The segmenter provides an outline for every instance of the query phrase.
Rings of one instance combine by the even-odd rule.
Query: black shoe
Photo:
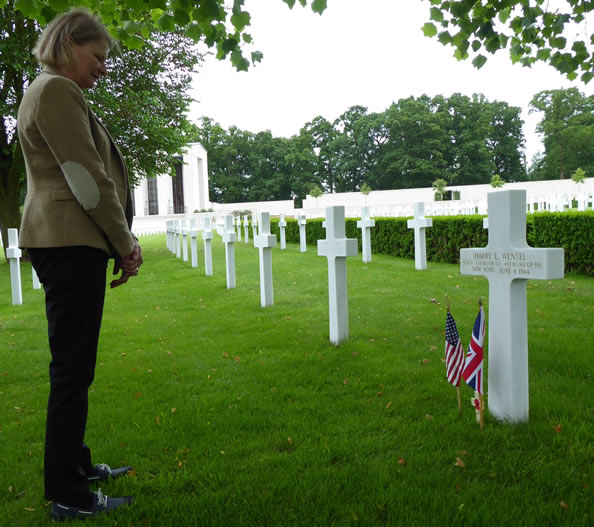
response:
[[[114,469],[111,469],[108,465],[104,464],[99,464],[95,466],[95,474],[89,476],[86,478],[90,481],[106,481],[110,479],[114,479],[118,477],[126,474],[132,470],[132,466],[127,466]]]
[[[107,513],[125,505],[130,505],[134,497],[130,496],[117,498],[111,498],[103,495],[100,489],[94,493],[94,501],[91,509],[86,509],[67,505],[60,503],[53,503],[51,509],[51,517],[52,521],[64,521],[68,519],[78,519],[91,517],[100,514]]]

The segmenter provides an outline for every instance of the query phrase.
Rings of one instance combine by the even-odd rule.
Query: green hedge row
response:
[[[535,247],[563,247],[565,251],[565,271],[574,271],[594,277],[594,211],[585,212],[537,213],[527,215],[527,240],[529,245]],[[460,248],[485,247],[488,241],[488,231],[483,229],[482,216],[476,215],[433,217],[433,227],[426,230],[426,252],[428,261],[459,264],[459,252]],[[407,228],[407,218],[376,218],[371,239],[372,253],[389,255],[414,259],[414,231]],[[322,219],[308,220],[306,232],[307,244],[316,246],[318,239],[325,239],[325,231],[322,226]],[[287,219],[286,238],[287,243],[299,243],[299,228],[296,220]],[[345,226],[347,238],[357,238],[361,250],[361,232],[356,225],[357,219],[347,218]],[[271,233],[279,235],[278,219],[271,219]]]

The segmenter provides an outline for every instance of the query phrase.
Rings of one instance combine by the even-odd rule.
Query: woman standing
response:
[[[131,466],[112,470],[106,465],[93,465],[89,448],[84,443],[88,406],[88,389],[93,382],[106,285],[106,267],[110,257],[115,258],[114,273],[123,272],[110,286],[117,287],[137,274],[142,261],[141,249],[131,232],[132,206],[127,170],[123,158],[109,134],[90,109],[82,91],[93,87],[99,78],[107,74],[105,62],[114,43],[102,23],[86,10],[76,9],[53,20],[44,31],[33,53],[43,66],[43,71],[27,90],[18,112],[18,133],[26,164],[27,188],[19,245],[28,250],[33,265],[45,289],[50,352],[50,391],[47,414],[44,469],[45,498],[54,502],[50,513],[54,520],[89,516],[109,511],[130,503],[133,498],[111,498],[90,490],[89,481],[105,480],[127,473]]]

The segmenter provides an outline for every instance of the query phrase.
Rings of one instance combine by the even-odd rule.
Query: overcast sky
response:
[[[437,40],[425,37],[420,29],[429,19],[429,2],[421,0],[328,0],[328,8],[321,16],[297,4],[292,10],[281,0],[246,0],[246,8],[252,16],[252,24],[248,31],[254,39],[254,48],[264,53],[263,61],[247,72],[235,72],[229,61],[220,62],[209,56],[195,79],[192,95],[198,102],[192,106],[191,117],[209,116],[226,128],[232,125],[253,132],[269,130],[276,136],[291,137],[306,123],[320,114],[331,122],[353,105],[363,105],[371,112],[382,112],[399,99],[423,94],[448,96],[457,92],[470,96],[481,91],[490,101],[498,100],[523,108],[524,132],[527,142],[527,160],[542,147],[534,131],[538,116],[528,116],[528,106],[533,95],[543,90],[576,87],[588,95],[593,94],[594,80],[587,86],[579,82],[571,83],[549,66],[539,64],[529,68],[511,64],[507,49],[492,56],[481,70],[476,70],[469,60],[460,62],[453,58],[453,48],[442,46]]]

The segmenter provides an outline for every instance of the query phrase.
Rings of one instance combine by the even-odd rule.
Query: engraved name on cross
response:
[[[319,256],[326,256],[328,260],[329,318],[330,340],[335,345],[348,338],[348,301],[346,267],[346,257],[358,255],[358,244],[356,239],[347,239],[345,232],[345,206],[335,206],[326,208],[326,239],[317,242]]]
[[[460,249],[460,273],[485,276],[489,281],[488,394],[489,411],[498,419],[513,422],[528,421],[529,409],[528,357],[526,286],[528,279],[555,279],[564,277],[564,250],[560,248],[531,248],[526,241],[526,191],[521,189],[488,193],[488,243],[486,248]]]

